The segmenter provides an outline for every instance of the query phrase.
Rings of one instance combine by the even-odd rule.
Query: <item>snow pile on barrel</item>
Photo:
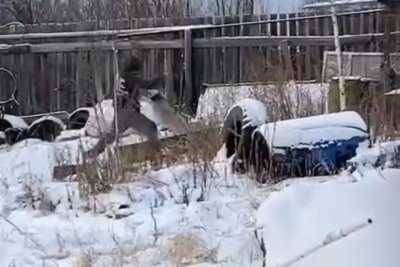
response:
[[[267,122],[268,121],[266,108],[264,104],[259,101],[249,98],[247,98],[240,101],[239,101],[228,110],[227,115],[234,109],[238,107],[242,110],[243,114],[243,122],[242,128],[244,128],[250,126],[258,126]],[[225,121],[227,118],[227,116],[225,116]]]
[[[367,136],[366,125],[363,119],[355,112],[350,111],[346,112],[327,114],[311,117],[275,122],[263,124],[256,130],[261,133],[269,144],[273,147],[293,147],[301,145],[310,145],[317,142],[347,139],[358,136]]]

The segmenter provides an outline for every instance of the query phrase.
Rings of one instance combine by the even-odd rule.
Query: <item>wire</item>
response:
[[[19,107],[19,102],[16,100],[15,95],[17,91],[17,81],[15,76],[12,72],[5,68],[0,68],[0,72],[4,72],[10,76],[12,80],[14,85],[13,88],[11,95],[7,100],[1,101],[0,99],[0,104],[1,106],[7,104],[11,102],[15,102]]]

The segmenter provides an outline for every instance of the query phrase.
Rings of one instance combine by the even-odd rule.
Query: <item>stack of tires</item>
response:
[[[50,115],[39,118],[29,125],[20,117],[6,114],[0,121],[0,132],[2,132],[4,136],[4,143],[11,145],[15,144],[26,139],[37,139],[48,142],[53,142],[60,134],[65,128],[64,123],[59,119],[55,117]]]

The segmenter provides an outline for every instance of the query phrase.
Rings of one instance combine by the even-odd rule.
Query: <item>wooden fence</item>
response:
[[[124,60],[130,52],[138,54],[144,62],[143,77],[150,77],[166,73],[165,85],[169,100],[175,104],[195,104],[204,83],[231,83],[255,81],[275,80],[283,77],[301,80],[319,80],[321,76],[323,51],[333,49],[333,33],[330,14],[299,14],[272,14],[252,16],[217,17],[174,19],[143,19],[127,21],[101,22],[99,29],[94,21],[77,23],[16,26],[0,29],[0,66],[8,69],[16,74],[18,82],[18,99],[22,106],[10,108],[13,113],[28,114],[60,110],[71,111],[76,108],[87,105],[96,94],[99,98],[109,95],[113,87],[113,55],[111,49],[114,44],[119,51],[119,59]],[[370,10],[353,13],[344,13],[339,15],[339,26],[342,37],[344,51],[380,51],[383,31],[382,10]],[[187,30],[179,29],[152,36],[137,36],[131,40],[110,41],[111,36],[115,36],[111,30],[126,30],[130,29],[179,25],[203,25],[206,24],[215,25]],[[11,82],[2,75],[1,83],[0,100],[10,93]],[[80,37],[62,34],[94,30],[107,30],[98,35],[85,33]],[[400,30],[400,17],[396,17],[396,30]],[[36,33],[56,33],[60,36],[33,34]]]

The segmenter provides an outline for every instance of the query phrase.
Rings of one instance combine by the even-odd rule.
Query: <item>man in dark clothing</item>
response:
[[[155,123],[140,112],[140,103],[139,101],[142,89],[151,89],[155,86],[161,84],[163,80],[163,76],[153,79],[145,80],[140,77],[141,73],[141,61],[133,55],[127,62],[123,68],[121,75],[121,84],[117,94],[117,109],[114,118],[113,124],[110,132],[102,134],[98,143],[93,148],[86,152],[87,156],[91,157],[95,157],[100,154],[105,150],[106,146],[114,142],[116,138],[116,134],[119,135],[126,131],[128,128],[132,128],[138,132],[138,133],[147,137],[150,147],[158,152],[161,148],[161,143],[158,137],[158,130]],[[115,118],[118,118],[118,132],[115,131]]]

